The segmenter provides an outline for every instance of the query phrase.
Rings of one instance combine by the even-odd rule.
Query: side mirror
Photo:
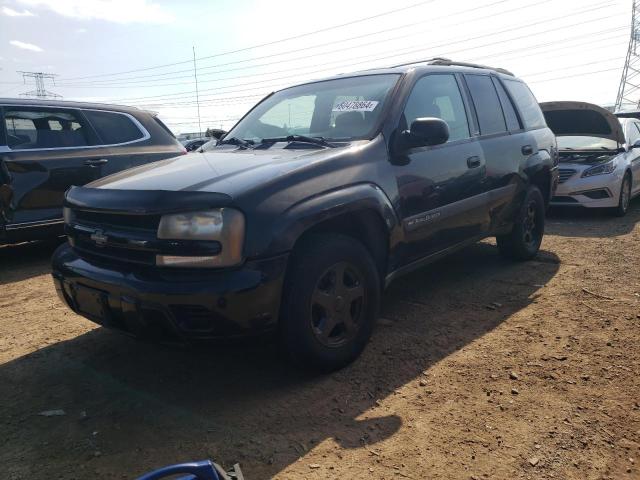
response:
[[[424,118],[417,118],[411,123],[410,130],[402,132],[402,136],[406,147],[411,148],[426,146],[433,146],[443,144],[447,142],[449,138],[449,128],[446,122],[439,118],[428,117]]]
[[[640,139],[635,141],[629,148],[629,150],[631,150],[635,149],[640,148]]]

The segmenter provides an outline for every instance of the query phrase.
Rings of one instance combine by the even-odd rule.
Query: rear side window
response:
[[[76,112],[72,110],[66,110],[19,108],[10,108],[5,111],[4,125],[6,130],[7,144],[10,148],[15,150],[34,149],[80,147],[89,145],[85,129]]]
[[[455,76],[447,74],[427,75],[416,82],[405,107],[404,117],[408,128],[415,119],[425,117],[441,118],[448,124],[450,133],[449,142],[469,138],[470,136],[468,122],[461,94]]]
[[[167,127],[165,123],[156,116],[153,117],[157,124],[173,138],[175,139],[176,138],[173,132]]]
[[[527,85],[522,82],[515,80],[509,80],[505,79],[504,83],[508,91],[515,102],[520,112],[524,124],[527,129],[534,129],[546,127],[546,121],[537,101]]]
[[[481,135],[488,135],[506,132],[506,125],[500,102],[497,93],[490,76],[472,75],[464,75],[471,94],[478,118]]]
[[[103,111],[90,110],[82,111],[93,126],[97,134],[105,145],[113,145],[131,142],[142,139],[146,136],[135,123],[126,115],[119,113]]]
[[[508,130],[512,132],[519,130],[522,128],[518,119],[516,112],[512,103],[500,81],[494,78],[493,79],[494,85],[498,93],[507,125]]]

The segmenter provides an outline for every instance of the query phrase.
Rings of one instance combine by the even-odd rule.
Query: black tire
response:
[[[631,196],[631,175],[627,172],[624,177],[622,183],[620,191],[618,206],[611,209],[611,214],[618,217],[622,217],[626,215],[629,207]]]
[[[334,234],[320,234],[310,236],[297,245],[290,259],[284,290],[280,321],[280,342],[285,351],[294,362],[308,368],[326,372],[342,368],[354,360],[362,351],[370,338],[379,307],[381,286],[378,271],[371,256],[363,245],[350,237]]]
[[[529,260],[536,256],[540,248],[544,233],[546,208],[543,197],[539,189],[535,186],[529,186],[522,204],[516,216],[512,230],[509,234],[497,236],[497,243],[499,251],[504,257],[514,260],[523,261]]]

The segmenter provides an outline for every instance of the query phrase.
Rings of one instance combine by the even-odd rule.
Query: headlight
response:
[[[588,169],[583,172],[582,177],[586,177],[598,175],[608,174],[612,173],[615,169],[617,165],[615,160],[611,160],[611,161],[592,167]]]
[[[244,215],[238,210],[225,208],[208,211],[166,215],[162,216],[157,233],[158,239],[210,241],[215,241],[221,243],[221,252],[214,256],[189,256],[187,251],[184,255],[156,255],[156,264],[160,266],[175,267],[226,267],[236,265],[242,262],[242,251],[244,239],[245,225]]]

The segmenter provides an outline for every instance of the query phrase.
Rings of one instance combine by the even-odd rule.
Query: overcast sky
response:
[[[438,56],[507,68],[528,82],[539,101],[560,100],[581,100],[605,105],[614,104],[629,38],[632,0],[430,0],[363,1],[247,0],[219,1],[97,0],[0,0],[0,97],[14,97],[33,88],[32,84],[24,85],[18,70],[56,73],[55,85],[48,80],[47,89],[68,99],[132,104],[157,111],[176,133],[197,130],[192,55],[192,45],[196,50],[203,127],[229,128],[237,118],[268,92],[307,79]]]

